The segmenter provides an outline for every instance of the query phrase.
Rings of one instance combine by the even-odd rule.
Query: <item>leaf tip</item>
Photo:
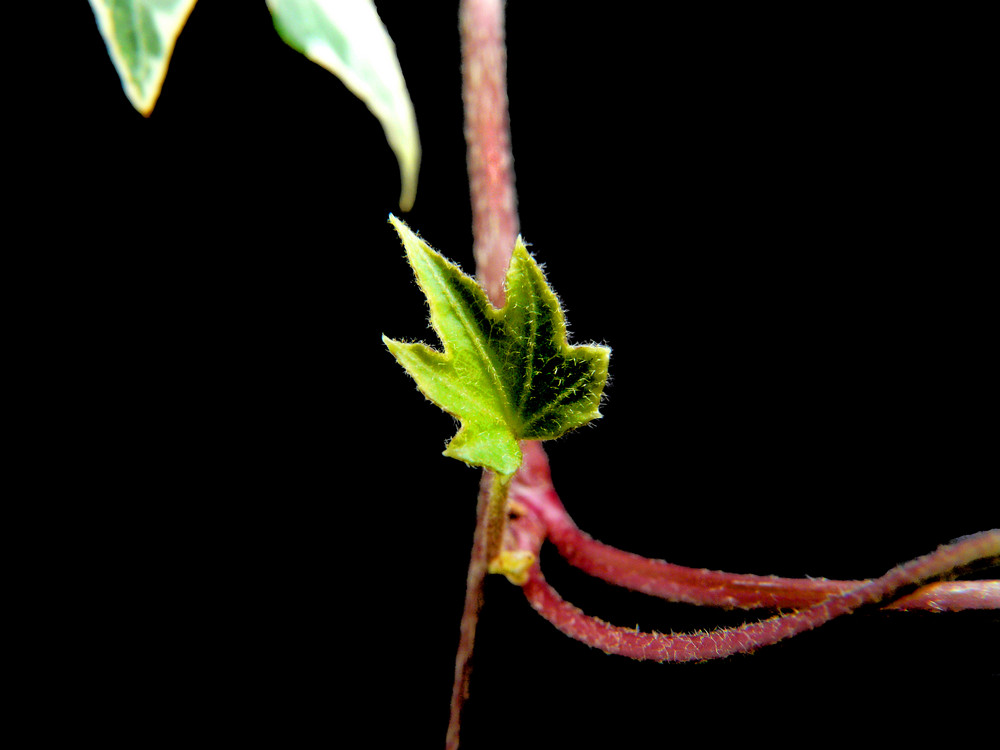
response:
[[[401,194],[399,200],[399,207],[402,212],[409,212],[413,207],[415,201],[417,188],[417,177],[416,172],[419,167],[415,167],[408,171],[403,171],[401,175],[402,185]]]
[[[404,222],[391,212],[389,215],[388,221],[400,237],[404,239],[408,235],[415,235]]]

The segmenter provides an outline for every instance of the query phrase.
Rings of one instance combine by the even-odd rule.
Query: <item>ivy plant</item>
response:
[[[1000,580],[948,581],[968,566],[996,563],[1000,555],[1000,530],[992,529],[964,537],[867,580],[784,578],[691,568],[640,556],[600,543],[577,527],[556,493],[543,443],[599,418],[611,350],[604,345],[570,345],[560,300],[519,234],[507,124],[503,37],[503,3],[498,0],[461,0],[460,7],[464,96],[478,279],[466,274],[394,215],[389,218],[430,309],[430,324],[440,341],[440,348],[383,336],[383,343],[428,399],[460,422],[444,454],[483,470],[476,535],[469,573],[447,738],[448,748],[458,747],[461,710],[468,688],[474,634],[486,571],[500,573],[521,589],[530,605],[563,634],[606,653],[653,662],[714,661],[772,645],[864,607],[929,612],[1000,608]],[[391,41],[369,0],[266,0],[278,33],[289,45],[336,75],[366,103],[381,123],[400,168],[403,210],[413,203],[421,151],[413,111]],[[572,566],[616,586],[675,602],[730,609],[764,610],[771,615],[711,632],[662,633],[615,625],[589,615],[563,599],[541,574],[541,548],[547,542]],[[143,116],[152,114],[177,40],[195,6],[195,0],[89,0],[128,99]],[[381,366],[372,350],[372,367]]]

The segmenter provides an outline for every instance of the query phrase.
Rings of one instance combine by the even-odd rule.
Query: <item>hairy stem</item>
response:
[[[465,130],[473,223],[473,247],[478,277],[493,304],[500,308],[504,301],[503,283],[518,231],[512,155],[510,145],[506,84],[506,54],[504,44],[504,0],[461,0],[459,9]],[[447,750],[458,750],[461,710],[468,693],[474,639],[487,567],[487,538],[493,536],[496,549],[503,537],[503,525],[488,520],[501,514],[506,521],[506,492],[502,508],[490,507],[492,475],[485,471],[481,484],[472,559],[469,567],[446,743]]]
[[[473,245],[478,277],[495,306],[502,307],[504,296],[503,283],[518,231],[512,152],[510,144],[504,36],[504,0],[462,0],[460,7],[460,27],[462,39],[463,95],[467,157],[473,220]]]
[[[618,627],[587,615],[561,598],[546,582],[537,563],[530,568],[523,590],[531,605],[564,634],[608,653],[644,660],[677,662],[713,659],[752,651],[809,630],[865,605],[881,602],[903,587],[913,585],[976,561],[1000,557],[1000,530],[992,530],[967,537],[893,569],[880,578],[855,583],[852,588],[792,614],[783,615],[733,628],[688,634],[643,633],[635,629]],[[525,515],[511,526],[518,545],[537,556],[545,531],[545,525],[537,516]]]
[[[480,485],[476,525],[473,538],[473,546],[467,575],[465,601],[460,627],[460,636],[456,659],[451,700],[450,717],[446,733],[446,750],[458,749],[461,711],[468,694],[477,621],[482,604],[483,583],[487,570],[487,532],[490,500],[493,494],[493,481],[491,472],[484,472]]]
[[[511,499],[536,519],[541,532],[570,564],[609,583],[672,601],[707,606],[750,608],[795,609],[812,606],[829,598],[852,590],[867,581],[784,578],[690,568],[644,557],[614,548],[595,540],[577,527],[563,506],[552,484],[547,458],[538,443],[522,443],[524,461],[511,486]],[[966,609],[1000,608],[1000,581],[969,581],[936,583],[922,588],[892,604],[895,609],[920,609],[932,611],[955,611]]]

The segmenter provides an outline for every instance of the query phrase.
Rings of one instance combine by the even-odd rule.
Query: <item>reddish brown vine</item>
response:
[[[667,635],[617,627],[591,617],[561,599],[546,582],[537,563],[532,567],[523,591],[534,608],[567,635],[608,653],[655,661],[683,661],[713,659],[754,650],[811,629],[864,605],[880,602],[902,588],[944,574],[975,561],[1000,557],[1000,530],[987,531],[964,538],[895,568],[876,580],[843,581],[777,578],[692,569],[642,557],[603,545],[580,531],[568,516],[552,486],[547,459],[539,443],[523,443],[524,463],[511,485],[510,499],[519,517],[511,525],[510,548],[528,551],[539,557],[542,543],[547,537],[570,563],[615,584],[675,601],[712,606],[755,608],[803,608],[799,611],[734,628],[695,634]],[[973,581],[956,584],[948,583],[931,584],[891,605],[898,609],[950,610],[1000,608],[1000,581]]]
[[[706,633],[667,635],[617,627],[587,615],[564,600],[547,584],[536,561],[522,589],[533,607],[567,635],[609,653],[658,661],[682,661],[718,658],[772,644],[815,627],[868,603],[903,610],[955,611],[965,609],[1000,609],[1000,581],[931,582],[892,602],[899,588],[921,583],[976,560],[1000,558],[1000,529],[970,536],[893,569],[877,579],[858,581],[783,578],[694,569],[649,559],[602,544],[581,531],[571,520],[552,486],[547,457],[539,443],[523,443],[524,462],[510,485],[511,512],[518,517],[509,526],[505,542],[509,550],[529,551],[538,557],[543,541],[549,541],[566,560],[583,571],[613,584],[674,601],[717,607],[790,609],[798,611],[738,627]],[[503,280],[518,230],[518,223],[508,120],[503,0],[461,0],[460,12],[465,120],[475,253],[479,279],[495,306],[503,304]],[[447,740],[449,750],[458,747],[461,708],[467,696],[476,622],[480,609],[487,566],[485,538],[486,502],[492,480],[488,471],[483,473],[456,667]]]

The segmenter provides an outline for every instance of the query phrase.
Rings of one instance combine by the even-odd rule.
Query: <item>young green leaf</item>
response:
[[[99,28],[127,96],[137,110],[146,117],[151,113],[158,98],[176,40],[197,0],[90,0]]]
[[[563,312],[539,267],[518,237],[506,279],[506,303],[502,309],[494,308],[479,285],[414,234],[402,221],[389,217],[402,240],[410,264],[429,303],[431,324],[443,344],[443,353],[420,343],[402,343],[383,336],[383,341],[428,399],[460,420],[461,426],[443,454],[511,476],[521,463],[520,439],[552,439],[599,416],[598,406],[607,377],[610,349],[602,346],[569,346]]]
[[[420,145],[414,111],[400,68],[393,43],[379,17],[371,0],[267,0],[278,33],[286,43],[340,78],[342,82],[366,104],[382,125],[388,142],[396,156],[400,168],[402,187],[400,202],[401,210],[409,210],[415,197],[420,158]]]

